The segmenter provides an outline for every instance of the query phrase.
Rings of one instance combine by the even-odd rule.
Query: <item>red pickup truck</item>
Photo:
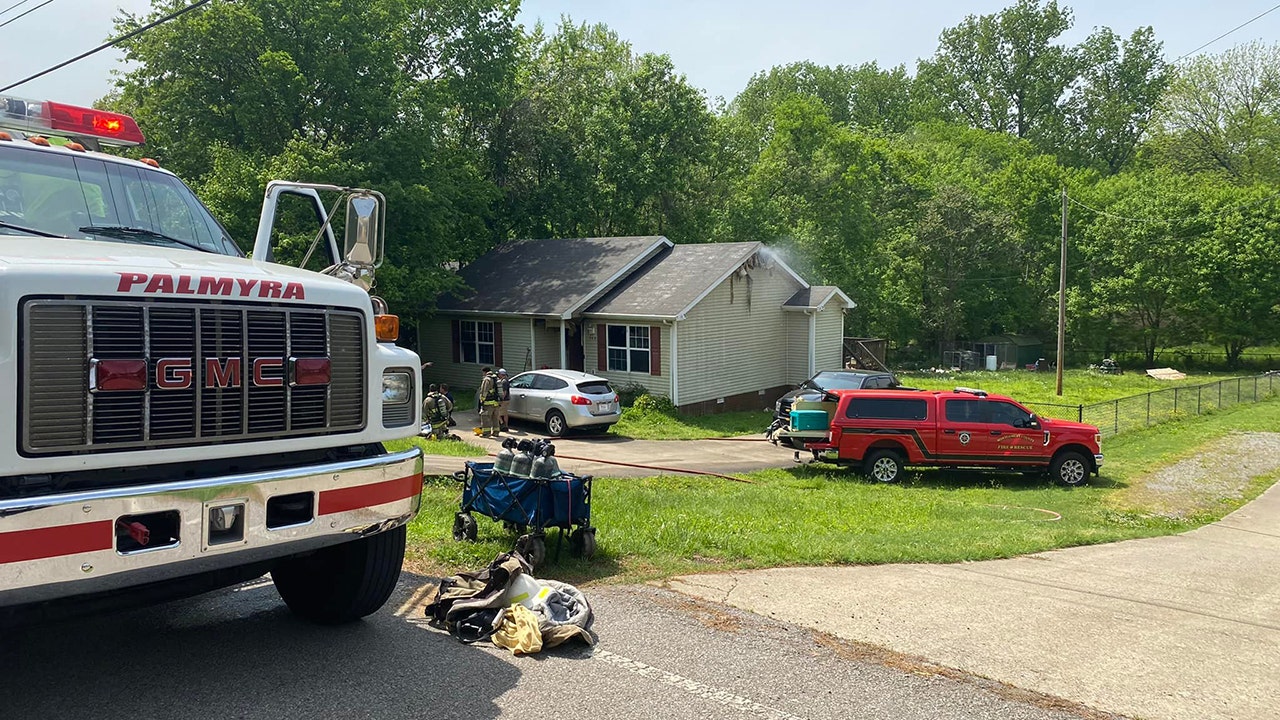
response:
[[[961,387],[953,391],[862,390],[830,392],[828,399],[836,399],[826,440],[806,444],[817,459],[861,467],[868,476],[883,482],[898,481],[905,466],[990,467],[1049,472],[1053,478],[1069,485],[1082,485],[1091,473],[1096,475],[1103,462],[1098,427],[1081,423],[1039,417],[1010,398]]]

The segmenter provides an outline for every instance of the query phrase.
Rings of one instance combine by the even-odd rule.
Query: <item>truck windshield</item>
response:
[[[0,243],[22,235],[62,237],[189,249],[238,256],[242,254],[223,228],[184,184],[168,173],[90,157],[29,149],[7,144],[0,145]]]

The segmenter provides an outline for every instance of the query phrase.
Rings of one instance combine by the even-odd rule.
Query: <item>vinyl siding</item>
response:
[[[502,356],[494,367],[506,367],[512,376],[522,369],[530,341],[529,318],[486,318],[442,315],[422,320],[420,333],[419,354],[423,362],[432,361],[434,366],[423,370],[423,383],[449,383],[452,389],[478,387],[481,377],[481,365],[470,363],[453,363],[453,356],[451,320],[458,319],[489,321],[502,324]]]
[[[837,298],[830,301],[822,311],[818,313],[816,321],[816,339],[815,343],[816,367],[817,371],[841,368],[843,355],[843,332],[844,328],[843,307]]]
[[[678,323],[680,404],[687,404],[772,388],[793,382],[788,365],[791,336],[790,313],[783,312],[781,306],[801,287],[791,276],[779,268],[765,266],[749,270],[750,292],[746,280],[732,277],[723,282],[692,309],[685,320]],[[807,353],[807,321],[804,332],[804,352]],[[762,398],[762,407],[773,401]]]
[[[786,329],[786,383],[797,384],[811,376],[809,365],[809,316],[801,312],[784,312],[784,321]]]
[[[650,373],[635,373],[603,370],[599,370],[598,353],[598,334],[604,332],[606,324],[657,326],[661,324],[657,321],[645,321],[634,319],[623,319],[593,318],[594,334],[590,329],[584,334],[583,339],[585,355],[584,372],[607,378],[615,387],[624,385],[637,384],[643,386],[650,394],[671,397],[670,368],[671,326],[661,326],[660,354],[661,376],[655,376]],[[683,335],[679,340],[683,342]]]

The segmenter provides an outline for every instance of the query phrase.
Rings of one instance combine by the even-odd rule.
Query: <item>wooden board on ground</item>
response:
[[[1155,379],[1164,380],[1181,380],[1187,378],[1186,374],[1171,368],[1158,368],[1154,369],[1148,369],[1146,372],[1147,375]]]

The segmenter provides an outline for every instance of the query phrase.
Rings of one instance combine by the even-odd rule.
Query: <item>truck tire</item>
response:
[[[1050,474],[1052,478],[1070,486],[1079,486],[1085,484],[1088,478],[1090,467],[1088,459],[1079,452],[1071,451],[1060,452],[1053,459],[1050,466]]]
[[[325,548],[312,554],[282,561],[271,570],[272,579],[283,600],[296,615],[318,624],[335,625],[354,621],[373,613],[383,606],[392,593],[399,578],[406,545],[406,526],[400,527],[364,538]]]
[[[879,482],[886,483],[896,482],[901,478],[903,467],[902,459],[899,454],[891,450],[877,450],[868,455],[864,462],[863,471],[865,475]]]

